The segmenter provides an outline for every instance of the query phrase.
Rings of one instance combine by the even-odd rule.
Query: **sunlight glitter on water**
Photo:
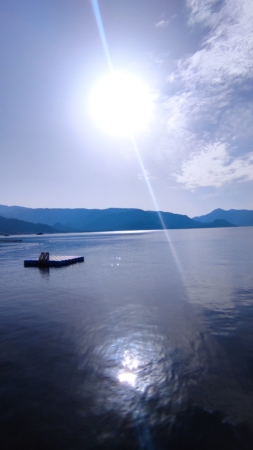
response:
[[[120,373],[118,376],[118,378],[121,383],[125,382],[129,384],[133,387],[135,387],[135,386],[137,375],[131,372],[125,372],[127,371]]]
[[[126,370],[122,371],[118,374],[118,378],[121,383],[125,382],[126,383],[130,384],[131,386],[135,387],[136,382],[137,374],[133,372],[133,371],[137,369],[139,365],[139,361],[131,356],[128,351],[125,351],[123,360],[122,365]]]

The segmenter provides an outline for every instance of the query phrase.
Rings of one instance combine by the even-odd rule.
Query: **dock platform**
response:
[[[82,256],[60,256],[50,255],[49,259],[42,262],[39,259],[35,260],[25,260],[24,263],[24,267],[58,267],[72,264],[80,262],[84,262],[84,257]]]

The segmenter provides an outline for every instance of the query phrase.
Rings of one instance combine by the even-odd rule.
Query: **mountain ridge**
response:
[[[240,210],[232,209],[228,210],[224,210],[220,208],[218,208],[207,214],[205,215],[192,217],[194,218],[192,219],[200,222],[203,223],[209,222],[215,220],[226,220],[231,223],[232,223],[237,226],[253,226],[253,210],[249,210],[245,209]]]
[[[0,216],[0,235],[11,234],[11,235],[22,234],[28,234],[45,233],[50,234],[57,233],[60,231],[45,224],[37,223],[31,223],[26,221],[20,220],[13,218],[7,218]]]
[[[190,218],[186,215],[183,215],[160,211],[145,211],[140,209],[130,208],[110,208],[102,210],[96,209],[74,208],[29,208],[17,206],[10,206],[0,205],[0,214],[7,219],[12,219],[24,221],[31,224],[44,224],[52,228],[54,232],[92,232],[115,231],[145,230],[162,229],[177,229],[225,227],[230,227],[235,225],[225,220],[216,220],[209,223],[203,223]],[[42,229],[38,231],[44,232]]]

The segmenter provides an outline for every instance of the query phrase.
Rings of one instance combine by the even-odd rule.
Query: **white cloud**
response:
[[[168,20],[162,20],[164,19],[161,20],[157,23],[155,25],[156,28],[165,28],[169,25],[170,21]]]
[[[206,21],[210,21],[210,20],[214,13],[214,7],[220,3],[220,0],[186,0],[186,4],[187,6],[190,10],[190,15],[189,22],[192,26],[193,25],[197,23],[205,23]]]
[[[183,163],[181,173],[179,174],[173,174],[178,183],[184,184],[186,188],[194,190],[199,187],[205,187],[210,186],[218,188],[225,184],[235,181],[253,181],[253,151],[244,157],[238,158],[231,160],[225,144],[220,142],[216,143],[208,146],[198,154],[192,155],[191,159]]]
[[[240,0],[240,2],[232,0],[226,0],[220,10],[216,13],[211,13],[211,7],[217,2],[214,0],[206,2],[204,0],[188,0],[188,4],[191,8],[191,22],[197,17],[212,28],[203,42],[201,49],[189,57],[179,62],[178,71],[174,76],[178,78],[188,87],[192,88],[201,87],[207,87],[207,94],[216,90],[222,85],[222,92],[228,84],[237,83],[246,78],[252,78],[253,60],[253,9],[251,0]]]
[[[177,15],[175,14],[169,19],[162,19],[155,24],[155,28],[164,28],[168,27],[168,26],[173,20],[177,18]]]
[[[253,124],[251,120],[253,112],[250,98],[244,95],[248,90],[253,77],[253,11],[252,0],[224,0],[221,4],[220,0],[186,0],[190,12],[189,23],[194,26],[198,23],[205,25],[207,34],[200,49],[193,54],[179,61],[177,70],[169,78],[170,86],[175,89],[175,94],[169,97],[163,105],[167,112],[167,120],[168,142],[175,142],[174,148],[177,153],[183,155],[184,162],[174,176],[178,183],[183,183],[187,188],[194,189],[199,186],[212,186],[219,187],[226,183],[253,180],[253,172],[251,147],[243,150],[248,156],[242,157],[242,149],[238,140],[243,140],[252,134]]]

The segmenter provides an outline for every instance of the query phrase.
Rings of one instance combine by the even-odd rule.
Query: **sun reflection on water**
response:
[[[121,370],[119,374],[118,375],[118,379],[121,383],[125,383],[129,384],[133,387],[135,387],[136,383],[137,375],[135,372],[138,368],[139,364],[139,362],[136,358],[132,357],[129,353],[129,351],[125,351],[124,354],[122,364],[125,370]]]
[[[135,387],[137,375],[131,372],[124,371],[118,375],[118,378],[121,383],[125,382],[129,384],[134,387]]]

